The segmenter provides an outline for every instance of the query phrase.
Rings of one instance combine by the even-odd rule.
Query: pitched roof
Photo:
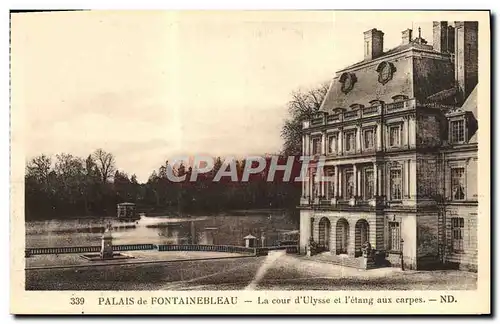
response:
[[[461,108],[462,110],[472,112],[472,113],[476,119],[477,120],[478,120],[477,109],[477,84],[474,89],[467,98]],[[469,142],[476,143],[478,142],[477,133],[477,129],[470,139]]]
[[[370,60],[363,60],[348,66],[340,70],[338,72],[351,69],[365,64],[375,60],[379,60],[380,58],[401,52],[402,52],[408,49],[412,48],[421,50],[434,51],[433,47],[431,45],[423,44],[413,41],[407,44],[402,44],[386,51],[387,52],[384,52],[379,56]]]
[[[366,105],[373,100],[380,100],[386,102],[393,102],[392,97],[396,95],[405,95],[409,97],[413,97],[414,91],[414,81],[410,74],[404,72],[407,68],[402,60],[400,63],[394,62],[396,68],[393,81],[383,84],[379,82],[377,73],[373,73],[373,71],[370,67],[377,62],[381,62],[389,56],[414,49],[439,54],[443,54],[436,51],[429,45],[425,44],[425,40],[420,39],[416,39],[408,44],[402,44],[383,53],[382,55],[370,60],[363,60],[338,71],[336,76],[333,80],[321,106],[319,110],[330,113],[335,109],[339,107],[346,108],[354,104],[362,104]],[[356,74],[355,84],[351,90],[346,93],[342,92],[340,79],[339,78],[343,73],[348,71]],[[398,72],[399,67],[402,71]]]

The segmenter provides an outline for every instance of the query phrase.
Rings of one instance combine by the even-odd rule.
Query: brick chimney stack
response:
[[[433,21],[433,47],[435,51],[440,52],[447,52],[448,50],[447,42],[448,30],[448,22],[446,21]]]
[[[478,82],[478,21],[455,21],[455,79],[462,95],[462,100],[465,100],[472,91]]]
[[[412,29],[407,29],[402,32],[402,44],[404,45],[409,44],[412,40]]]
[[[383,54],[383,45],[384,33],[381,31],[374,28],[365,32],[364,33],[364,60],[370,60],[378,57]]]

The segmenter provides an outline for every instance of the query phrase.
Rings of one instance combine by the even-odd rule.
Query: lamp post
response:
[[[401,269],[402,271],[406,270],[404,268],[404,258],[403,254],[404,248],[404,241],[401,237],[400,243],[401,253],[400,255],[401,259]]]

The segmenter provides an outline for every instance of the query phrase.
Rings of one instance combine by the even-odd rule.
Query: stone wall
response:
[[[300,231],[299,246],[299,250],[301,254],[305,254],[306,252],[306,247],[309,243],[310,236],[311,230],[311,218],[313,214],[314,213],[310,210],[301,210],[300,213]]]
[[[446,205],[445,214],[441,219],[444,230],[442,234],[442,238],[444,245],[444,256],[445,262],[454,264],[461,268],[468,270],[477,270],[478,247],[477,225],[477,206],[468,206]],[[453,246],[452,219],[454,217],[458,217],[463,218],[464,222],[463,233],[463,251],[454,251]]]
[[[422,113],[420,111],[417,115],[416,128],[416,143],[417,147],[436,147],[441,145],[442,143],[441,137],[442,133],[442,129],[441,120],[438,114],[430,113]]]
[[[418,212],[417,217],[417,227],[416,231],[417,241],[417,268],[425,268],[429,263],[436,264],[439,260],[439,220],[437,211],[435,212]]]
[[[413,59],[413,72],[414,94],[415,98],[420,101],[425,101],[427,97],[443,90],[451,89],[454,85],[454,67],[450,59],[439,54],[431,55],[433,54],[425,54],[423,55],[416,55]]]
[[[436,194],[439,192],[439,164],[438,160],[436,156],[431,154],[418,154],[416,158],[416,180],[417,182],[416,187],[417,197],[420,199],[434,199]]]

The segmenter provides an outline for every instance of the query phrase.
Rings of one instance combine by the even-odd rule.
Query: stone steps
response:
[[[365,257],[357,257],[357,258],[335,255],[331,254],[327,252],[328,253],[323,253],[313,256],[309,257],[308,255],[303,257],[309,260],[314,261],[336,265],[365,270],[377,268],[377,267],[373,261],[365,262]]]

